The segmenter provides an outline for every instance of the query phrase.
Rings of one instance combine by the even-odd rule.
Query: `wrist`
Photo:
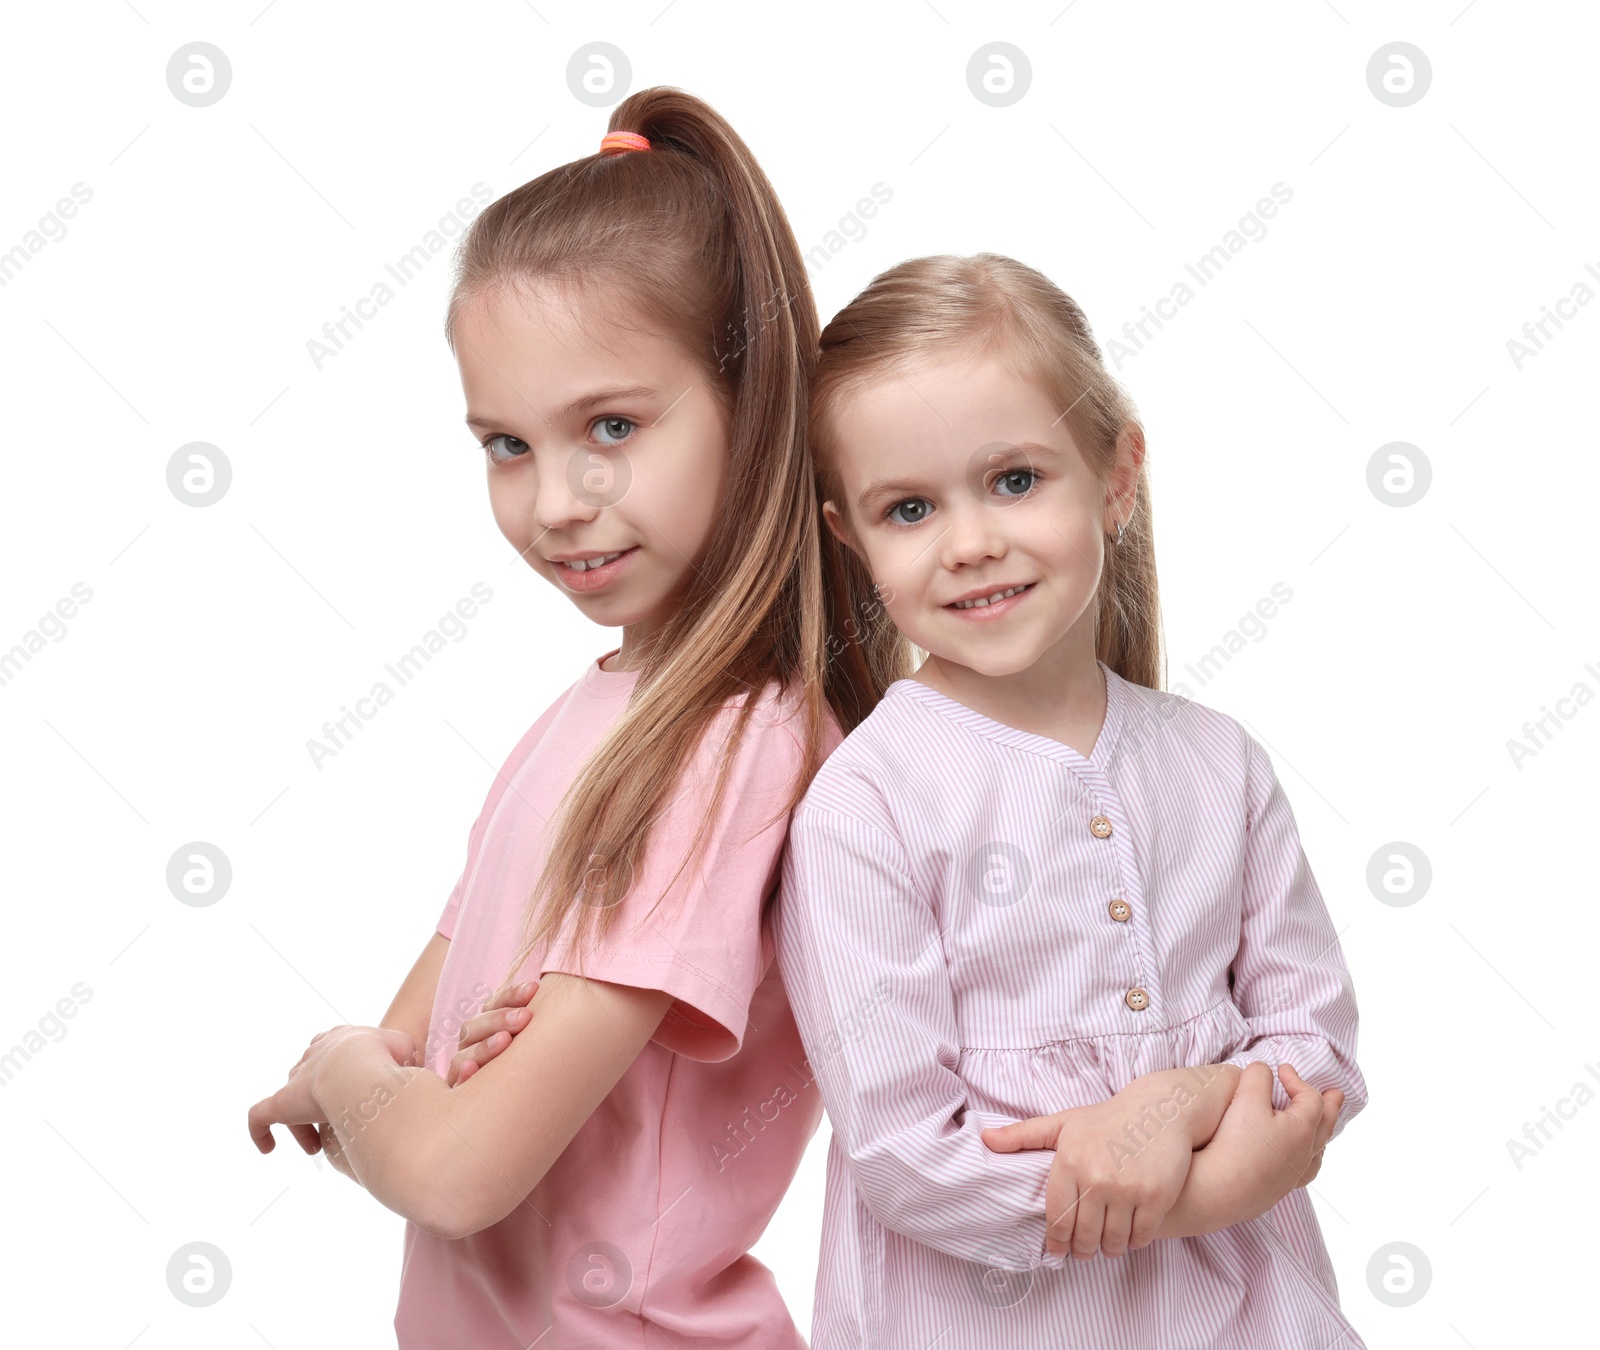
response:
[[[393,1059],[382,1037],[372,1032],[351,1031],[344,1034],[315,1060],[309,1089],[311,1097],[329,1123],[339,1121],[341,1109],[378,1081],[386,1066],[393,1066]]]

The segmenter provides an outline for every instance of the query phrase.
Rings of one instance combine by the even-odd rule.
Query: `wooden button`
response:
[[[1125,1002],[1130,1009],[1137,1011],[1144,1010],[1148,1005],[1148,994],[1143,988],[1135,987],[1127,991],[1125,995]]]
[[[1118,922],[1126,922],[1131,916],[1131,906],[1124,900],[1119,898],[1111,900],[1108,907],[1111,917]]]
[[[1102,815],[1092,816],[1089,826],[1091,832],[1095,837],[1103,839],[1109,837],[1112,832],[1112,825],[1108,818]]]

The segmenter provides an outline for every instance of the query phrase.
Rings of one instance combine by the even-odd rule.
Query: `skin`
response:
[[[992,358],[927,361],[857,392],[834,412],[842,502],[822,506],[827,527],[865,560],[895,627],[930,654],[914,678],[1000,722],[1061,741],[1087,756],[1104,720],[1105,690],[1095,659],[1094,601],[1103,566],[1104,538],[1131,515],[1143,444],[1131,433],[1120,438],[1110,482],[1102,483],[1081,455],[1059,410],[1040,390]],[[950,602],[1020,584],[1031,586],[999,619],[979,610],[958,613]]]
[[[542,289],[481,295],[458,316],[457,347],[470,424],[483,441],[492,511],[501,532],[530,566],[599,625],[623,629],[622,645],[606,669],[637,669],[644,648],[675,613],[707,550],[723,497],[728,453],[726,414],[702,368],[671,337],[649,331],[613,292]],[[335,1027],[315,1037],[281,1088],[249,1109],[249,1133],[261,1153],[276,1147],[271,1125],[285,1124],[308,1154],[324,1148],[333,1165],[426,1232],[457,1239],[500,1221],[537,1185],[652,1036],[672,1000],[668,993],[551,972],[520,992],[526,1034],[506,1039],[471,1082],[443,1079],[423,1064],[422,1044],[448,941],[433,935],[379,1027]],[[585,577],[603,584],[585,589],[561,560],[620,552],[624,565]]]
[[[621,650],[606,669],[635,669],[641,648],[676,610],[706,552],[727,482],[727,414],[700,364],[674,340],[646,330],[619,295],[604,289],[573,293],[540,286],[527,294],[491,291],[466,308],[458,318],[456,340],[469,426],[483,443],[491,505],[497,526],[520,555],[594,623],[624,630]],[[631,549],[615,579],[597,590],[578,590],[562,558],[607,554]]]

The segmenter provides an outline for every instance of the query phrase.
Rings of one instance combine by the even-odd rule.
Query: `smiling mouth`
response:
[[[621,557],[623,553],[630,550],[623,550],[590,559],[584,559],[560,562],[558,565],[574,572],[582,572],[600,567]]]
[[[999,591],[987,596],[952,603],[946,607],[961,610],[986,607],[992,604],[1029,590],[1036,583],[1027,583]]]

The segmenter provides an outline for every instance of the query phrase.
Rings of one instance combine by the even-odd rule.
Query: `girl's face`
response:
[[[674,613],[706,551],[725,486],[728,433],[726,418],[700,367],[678,342],[647,331],[616,293],[593,289],[580,294],[541,287],[520,293],[494,289],[476,298],[457,316],[456,343],[470,427],[485,445],[491,507],[500,530],[536,571],[563,592],[596,624],[625,629],[621,663]]]
[[[1138,456],[1121,448],[1114,481],[1127,485],[1115,501],[1082,457],[1058,408],[1036,387],[993,358],[951,355],[927,360],[842,398],[831,417],[843,502],[823,504],[828,528],[863,556],[894,626],[936,661],[993,677],[1017,674],[1044,662],[1062,672],[1095,659],[1092,605],[1102,570],[1104,538],[1131,514]]]

